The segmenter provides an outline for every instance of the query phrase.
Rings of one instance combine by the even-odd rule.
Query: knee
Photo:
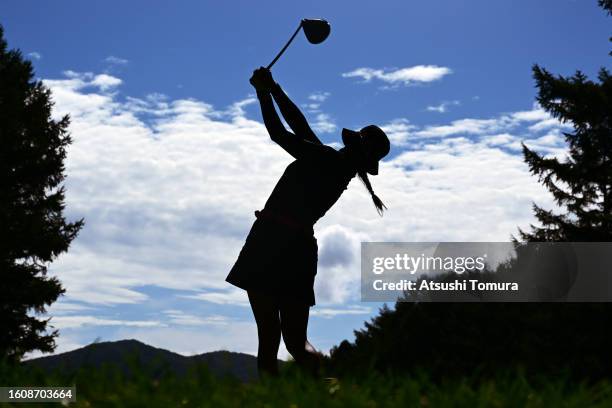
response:
[[[301,341],[297,339],[290,339],[284,338],[285,345],[288,351],[292,356],[295,360],[299,360],[303,356],[306,351],[305,345],[305,341]]]

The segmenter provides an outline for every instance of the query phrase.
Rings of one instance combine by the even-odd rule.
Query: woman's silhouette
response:
[[[377,210],[382,214],[384,205],[374,193],[366,173],[378,174],[378,161],[390,151],[389,139],[379,127],[370,124],[357,132],[346,129],[342,129],[342,138],[345,146],[339,150],[323,145],[311,129],[302,113],[273,79],[270,71],[262,67],[256,70],[249,81],[256,89],[265,125],[271,138],[296,159],[287,167],[261,211],[255,211],[256,219],[235,264],[226,279],[229,283],[246,290],[258,329],[258,368],[260,373],[278,374],[277,355],[282,334],[287,349],[299,365],[314,373],[319,369],[319,355],[307,340],[309,309],[315,302],[313,286],[317,268],[317,242],[313,232],[313,226],[337,200],[355,175],[359,176],[371,195]],[[294,133],[287,131],[274,108],[273,98],[277,103],[284,118]]]

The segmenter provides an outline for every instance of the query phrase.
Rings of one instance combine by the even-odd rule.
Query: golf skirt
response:
[[[256,290],[268,294],[281,302],[297,302],[311,306],[315,305],[314,282],[317,270],[318,252],[317,241],[312,230],[294,228],[267,218],[262,217],[256,219],[250,231],[235,263],[225,280],[240,288],[247,290]]]

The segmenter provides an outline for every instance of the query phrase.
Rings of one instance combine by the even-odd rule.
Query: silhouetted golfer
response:
[[[387,136],[379,127],[370,124],[359,131],[342,130],[342,139],[345,146],[339,150],[323,145],[311,129],[304,116],[273,79],[270,71],[262,67],[256,70],[249,81],[256,89],[265,125],[271,138],[296,159],[287,167],[261,211],[255,211],[256,219],[236,262],[225,281],[247,291],[258,329],[258,368],[260,373],[278,374],[277,357],[281,333],[288,351],[299,365],[314,373],[319,369],[319,355],[307,340],[309,308],[315,304],[313,285],[317,269],[317,243],[312,227],[338,199],[356,173],[361,178],[371,195],[377,210],[382,214],[384,204],[373,192],[367,173],[377,175],[378,161],[389,153],[390,145]],[[285,129],[274,107],[273,98],[278,105],[284,118],[295,134]]]

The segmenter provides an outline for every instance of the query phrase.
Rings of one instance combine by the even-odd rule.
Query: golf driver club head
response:
[[[326,20],[320,19],[302,19],[302,27],[306,37],[309,42],[313,44],[318,44],[322,42],[329,36],[330,32],[330,24]]]
[[[299,32],[301,30],[303,30],[308,41],[313,44],[318,44],[324,41],[329,36],[330,30],[330,25],[326,20],[320,19],[302,19],[297,29],[284,46],[272,61],[266,68],[270,69],[282,55]]]

